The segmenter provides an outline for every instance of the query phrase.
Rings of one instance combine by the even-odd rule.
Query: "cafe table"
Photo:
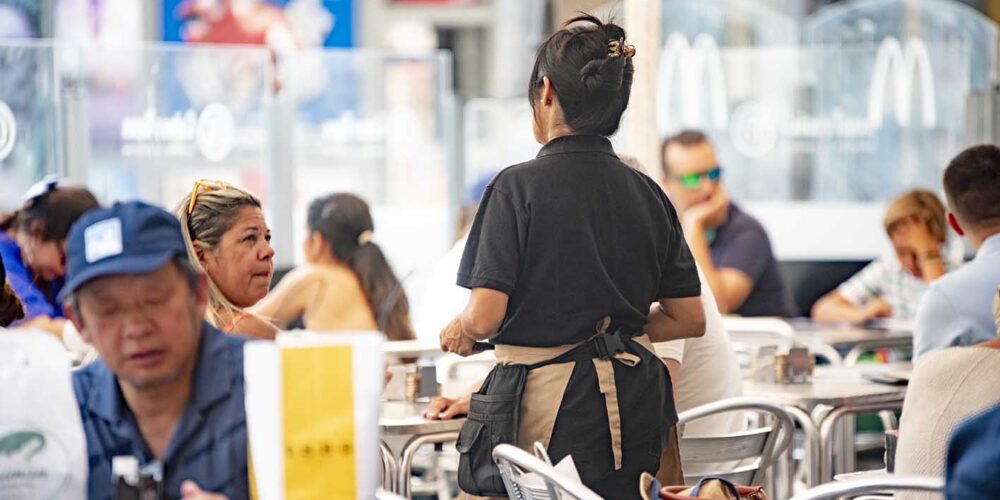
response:
[[[387,401],[382,403],[382,411],[379,423],[383,440],[381,446],[386,476],[390,479],[394,473],[391,469],[395,468],[395,480],[391,481],[392,491],[408,499],[411,495],[411,475],[413,460],[419,448],[425,445],[451,443],[456,441],[465,419],[443,420],[428,420],[422,416],[427,403],[411,403],[399,401]],[[386,441],[403,442],[402,446],[397,446],[395,450]]]
[[[865,377],[865,373],[872,374],[904,371],[908,365],[898,364],[862,364],[851,366],[821,366],[816,368],[811,381],[806,383],[790,384],[744,380],[743,389],[744,396],[764,399],[785,407],[802,428],[806,438],[806,466],[808,486],[813,486],[833,480],[833,457],[839,453],[847,453],[853,450],[853,429],[848,429],[844,419],[859,414],[901,410],[906,387],[874,382]]]

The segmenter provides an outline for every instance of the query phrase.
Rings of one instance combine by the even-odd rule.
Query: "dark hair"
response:
[[[564,28],[549,36],[538,49],[529,84],[529,101],[533,111],[543,82],[543,77],[548,77],[555,91],[564,114],[566,123],[575,133],[608,136],[614,134],[619,127],[622,114],[628,106],[634,70],[629,49],[616,55],[610,54],[609,43],[623,41],[626,36],[624,29],[612,23],[604,23],[592,15],[582,14],[564,23]],[[587,24],[573,25],[578,22]]]
[[[3,259],[0,255],[0,327],[4,327],[8,326],[14,322],[24,318],[25,312],[22,303],[19,298],[6,280],[6,271],[3,265]]]
[[[76,187],[56,187],[47,192],[29,200],[16,212],[0,217],[0,230],[14,229],[46,241],[65,240],[71,227],[84,213],[99,206],[97,199],[87,189]]]
[[[708,136],[703,132],[698,130],[688,129],[667,137],[662,141],[660,150],[661,158],[661,165],[664,174],[669,175],[670,169],[666,157],[666,150],[669,145],[673,144],[677,144],[684,147],[689,147],[710,143]]]
[[[951,209],[963,222],[978,227],[987,227],[993,224],[1000,224],[1000,148],[993,145],[980,145],[966,149],[955,157],[946,168],[943,177],[943,182],[946,196]]]
[[[392,270],[380,248],[369,239],[374,226],[368,205],[360,198],[352,194],[338,193],[316,199],[310,204],[307,217],[310,230],[317,232],[327,241],[336,259],[347,264],[359,278],[368,302],[380,328],[390,340],[407,340],[415,338],[409,317],[409,304],[401,283]]]

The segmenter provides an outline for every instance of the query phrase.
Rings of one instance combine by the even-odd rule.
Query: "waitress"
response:
[[[607,137],[616,132],[630,96],[635,49],[625,43],[624,29],[583,14],[549,37],[538,50],[529,88],[536,140],[544,145],[535,159],[503,170],[487,187],[470,232],[458,275],[458,285],[473,290],[466,309],[441,332],[442,349],[462,355],[471,355],[479,341],[489,340],[495,347],[498,364],[474,398],[458,447],[475,470],[459,481],[466,493],[497,496],[495,484],[476,448],[507,441],[529,450],[536,440],[546,446],[553,462],[571,454],[584,483],[605,498],[638,498],[640,473],[657,473],[663,451],[677,419],[668,371],[652,350],[651,343],[703,335],[705,321],[700,300],[700,282],[675,211],[655,181],[621,163]],[[503,431],[506,394],[495,392],[520,387],[513,434]],[[509,368],[526,365],[530,368],[521,387]]]

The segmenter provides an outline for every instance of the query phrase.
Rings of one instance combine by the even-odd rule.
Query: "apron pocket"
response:
[[[492,459],[492,451],[498,444],[513,444],[517,443],[520,402],[526,371],[523,366],[516,368],[494,369],[479,392],[472,394],[469,412],[456,444],[460,457],[458,478],[460,487],[464,492],[478,496],[508,496],[499,469]]]

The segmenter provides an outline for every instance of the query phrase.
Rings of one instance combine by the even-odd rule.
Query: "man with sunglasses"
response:
[[[662,165],[664,176],[661,184],[679,211],[687,242],[712,291],[723,314],[736,314],[744,316],[789,316],[794,314],[792,303],[783,283],[778,265],[774,257],[768,236],[760,223],[731,202],[722,184],[723,169],[719,166],[714,149],[706,135],[699,131],[687,130],[665,139],[662,146]]]

